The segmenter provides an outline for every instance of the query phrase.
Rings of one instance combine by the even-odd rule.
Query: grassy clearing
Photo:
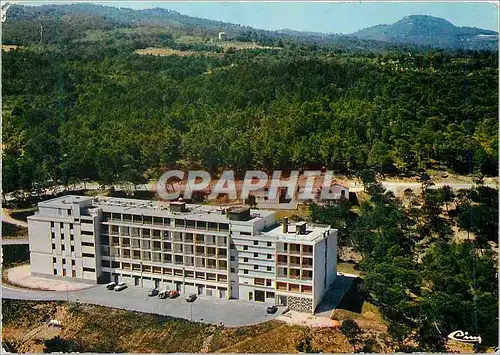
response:
[[[136,54],[143,55],[166,56],[179,56],[183,57],[190,56],[210,56],[214,57],[221,56],[221,54],[213,52],[203,51],[182,51],[165,47],[163,48],[153,48],[139,49],[135,51]]]
[[[250,42],[228,41],[215,41],[211,44],[213,44],[222,48],[225,50],[230,49],[228,48],[233,48],[237,50],[252,49],[265,49],[276,50],[280,50],[283,48],[279,47],[261,46],[255,43]]]
[[[12,50],[21,49],[22,49],[22,46],[12,45],[2,45],[2,51],[8,52]]]
[[[336,320],[341,321],[348,319],[354,319],[358,324],[361,328],[372,331],[383,332],[387,331],[388,324],[380,311],[376,306],[370,303],[365,301],[362,306],[361,312],[358,313],[343,309],[338,309],[334,311],[332,315],[332,319]]]
[[[343,262],[339,262],[337,265],[337,272],[344,273],[353,274],[359,276],[361,275],[361,271],[357,270],[354,268],[356,264],[352,263]]]

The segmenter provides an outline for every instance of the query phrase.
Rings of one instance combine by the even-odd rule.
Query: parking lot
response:
[[[68,300],[142,312],[152,313],[217,325],[221,323],[227,327],[235,327],[256,324],[276,318],[283,309],[279,308],[275,314],[267,314],[266,310],[267,304],[249,301],[219,299],[206,296],[200,296],[193,302],[186,302],[184,294],[175,299],[160,299],[156,297],[148,297],[148,289],[130,286],[126,289],[119,292],[107,289],[105,285],[100,285],[89,289],[70,292],[30,291],[18,289],[3,288],[3,297],[38,300]]]

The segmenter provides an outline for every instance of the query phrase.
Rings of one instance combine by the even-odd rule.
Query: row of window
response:
[[[253,270],[264,270],[264,266],[254,265],[253,266]],[[265,270],[269,272],[272,271],[272,267],[271,266],[267,266],[266,265]],[[243,274],[248,274],[249,270],[247,269],[241,269],[243,270]]]
[[[95,256],[95,254],[91,253],[82,253],[82,257],[94,258]],[[92,243],[82,243],[82,246],[89,246],[93,247],[95,245]],[[75,249],[74,245],[70,245],[70,251],[74,253]],[[61,251],[66,251],[65,244],[61,244]],[[56,244],[54,243],[52,243],[52,251],[54,252],[56,249]]]
[[[272,254],[264,254],[266,255],[266,259],[272,259]],[[259,258],[260,253],[253,253],[254,258]],[[243,260],[244,262],[248,262],[248,257],[244,257]],[[263,253],[262,255],[264,255]]]
[[[122,262],[106,260],[102,260],[100,264],[104,267],[114,268],[116,269],[137,271],[150,273],[155,274],[170,275],[183,277],[188,278],[193,278],[203,280],[223,282],[227,282],[227,275],[214,273],[190,270],[185,270],[181,269],[160,267],[159,266],[143,265],[134,263]]]
[[[259,242],[258,240],[254,240],[253,243],[254,246],[258,246],[262,244],[262,246],[264,246],[264,242]],[[265,242],[267,247],[272,247],[272,242]],[[248,250],[248,246],[247,245],[243,245],[243,250]]]
[[[272,285],[272,279],[254,278],[254,285],[259,286],[264,286],[271,287]]]
[[[279,280],[276,284],[276,289],[278,290],[290,292],[303,293],[312,293],[312,286],[308,285],[301,285],[289,283],[279,282]]]
[[[103,222],[111,221],[127,223],[131,223],[146,224],[162,226],[173,226],[179,228],[188,228],[204,230],[225,231],[229,231],[229,223],[222,223],[199,221],[180,218],[173,219],[173,224],[171,218],[161,217],[156,217],[144,215],[136,215],[104,212],[103,215]]]

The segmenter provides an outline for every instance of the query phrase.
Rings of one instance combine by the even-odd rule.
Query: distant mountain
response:
[[[246,26],[184,15],[175,11],[162,8],[136,10],[85,3],[76,4],[32,6],[12,5],[9,9],[5,21],[2,25],[2,39],[4,44],[26,45],[36,43],[69,43],[87,36],[92,32],[104,32],[124,28],[137,33],[139,28],[155,28],[149,32],[148,45],[152,46],[164,40],[164,36],[167,32],[175,37],[184,36],[196,36],[200,38],[217,38],[219,32],[225,32],[227,38],[248,42],[256,42],[262,45],[277,45],[280,40],[291,42],[318,45],[341,51],[381,52],[395,50],[408,50],[420,47],[438,47],[446,49],[484,49],[497,50],[497,32],[467,27],[457,27],[443,19],[430,16],[415,15],[406,17],[392,25],[380,25],[364,29],[349,35],[332,34],[316,32],[308,32],[285,29],[274,31],[258,29]],[[101,34],[95,33],[97,39]]]
[[[363,29],[352,34],[348,37],[356,37],[360,39],[365,39],[381,41],[396,44],[412,44],[422,46],[438,47],[448,49],[485,49],[496,50],[498,47],[498,33],[494,31],[481,29],[472,27],[457,27],[450,22],[442,18],[424,15],[410,15],[391,25],[379,25]]]

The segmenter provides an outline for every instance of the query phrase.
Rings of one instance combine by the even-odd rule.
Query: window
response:
[[[267,266],[267,271],[272,271],[272,267],[271,266]]]
[[[248,258],[244,258],[244,262],[248,262]]]
[[[65,245],[64,244],[61,246],[63,252],[64,250],[65,252]]]
[[[268,279],[266,279],[266,286],[271,286],[272,280]]]
[[[54,226],[54,222],[51,222],[51,228],[55,227]]]
[[[231,256],[230,259],[230,261],[235,261],[235,257],[233,256]]]
[[[53,257],[53,263],[56,263],[56,259],[57,258]]]
[[[246,270],[243,270],[244,275],[245,274],[248,274],[248,270],[244,269]]]
[[[106,267],[110,267],[110,261],[108,260],[102,260],[101,262],[101,266]]]
[[[91,231],[81,231],[82,236],[83,235],[92,236],[93,234],[93,232]],[[115,234],[118,234],[118,232],[117,230]]]
[[[254,253],[254,257],[257,258],[258,257],[258,253]]]
[[[258,265],[254,265],[253,269],[254,267],[254,270],[258,270]]]
[[[88,242],[82,242],[82,246],[85,246],[94,247],[94,243]]]
[[[235,268],[231,268],[230,271],[231,273],[235,273]]]
[[[244,245],[243,248],[243,250],[248,250],[248,246]]]
[[[253,241],[253,245],[256,246],[258,246],[258,241]]]
[[[52,250],[55,250],[56,248],[55,244],[53,242],[52,246]]]
[[[74,265],[75,267],[75,260],[73,260],[71,262],[73,267]]]
[[[267,259],[271,259],[272,257],[272,255],[271,254],[267,254]]]
[[[57,269],[54,269],[53,271],[53,275],[57,275]]]
[[[272,246],[272,242],[267,242],[267,246],[270,247]]]
[[[85,257],[94,258],[94,254],[86,253],[82,253],[82,257]]]
[[[70,230],[73,229],[73,223],[70,223],[69,226],[70,226]]]
[[[62,260],[62,264],[65,265],[66,264],[66,260],[64,257]]]
[[[68,211],[68,215],[71,216],[72,214],[72,209],[69,209]]]
[[[94,268],[90,268],[84,267],[83,270],[85,272],[95,272],[95,269]]]
[[[231,243],[230,245],[230,249],[236,249],[236,247],[234,243]]]
[[[74,245],[71,245],[70,248],[71,252],[74,252]]]

